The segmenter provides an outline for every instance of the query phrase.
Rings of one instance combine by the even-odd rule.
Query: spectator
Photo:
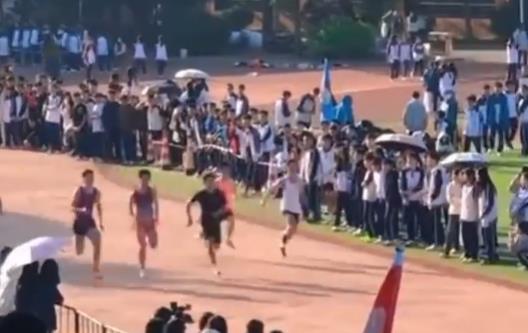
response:
[[[117,92],[111,89],[108,94],[108,101],[104,105],[102,116],[102,120],[105,131],[105,158],[112,161],[121,161],[121,152],[122,148],[121,144],[120,121],[120,105],[117,99]]]
[[[416,90],[412,95],[412,99],[408,102],[403,114],[403,122],[407,132],[411,134],[415,132],[425,132],[427,128],[427,120],[428,116],[424,105],[420,99],[420,94]]]
[[[317,149],[315,137],[310,133],[305,133],[303,136],[303,146],[304,150],[300,164],[300,175],[305,184],[305,189],[306,201],[303,208],[304,212],[303,214],[306,219],[311,219],[314,221],[321,221],[321,187],[323,180],[323,166],[321,160],[321,156],[318,149]]]
[[[389,43],[388,43],[386,52],[387,56],[387,60],[389,64],[390,68],[390,79],[397,79],[400,73],[401,56],[400,49],[399,41],[397,36],[393,35],[390,39]]]
[[[163,36],[159,35],[161,36],[158,36],[158,41],[156,45],[155,62],[156,60],[157,68],[157,72],[158,76],[163,76],[164,74],[168,59],[167,47],[164,41]]]
[[[506,55],[508,67],[507,72],[507,80],[511,80],[516,81],[519,68],[520,59],[520,54],[519,47],[516,43],[512,37],[507,41],[506,48]]]
[[[341,103],[336,107],[336,120],[339,125],[343,126],[350,125],[355,126],[355,118],[354,114],[355,114],[354,110],[352,97],[349,95],[345,95]]]
[[[519,57],[519,65],[523,68],[525,67],[527,63],[528,41],[528,35],[526,31],[526,30],[522,24],[520,24],[513,33],[512,37],[514,44],[518,45]]]
[[[209,320],[215,315],[211,312],[206,312],[204,313],[203,313],[198,322],[198,326],[199,332],[202,332],[207,326],[209,322]]]
[[[207,325],[207,329],[215,330],[216,332],[221,333],[229,333],[227,323],[224,317],[223,317],[219,315],[213,315],[209,320]]]
[[[38,302],[36,298],[36,293],[39,287],[38,282],[39,266],[38,262],[34,262],[23,267],[22,273],[18,281],[18,285],[16,293],[15,302],[16,310],[20,312],[34,313],[36,304]]]
[[[39,276],[38,286],[35,292],[35,299],[34,314],[46,325],[48,333],[57,330],[57,320],[55,310],[55,305],[62,305],[64,299],[58,288],[60,281],[59,266],[55,260],[50,259],[45,261],[42,265]]]
[[[110,61],[110,44],[107,37],[102,34],[97,38],[96,42],[97,64],[98,62],[100,72],[101,71],[109,71],[111,70]]]
[[[289,100],[291,97],[291,91],[284,91],[281,98],[275,102],[275,128],[280,129],[287,124],[292,125],[292,115],[289,104]]]
[[[257,319],[251,319],[247,324],[246,329],[246,333],[264,333],[264,323],[261,321]]]
[[[296,116],[297,123],[298,125],[308,129],[311,128],[313,118],[316,113],[318,101],[317,100],[320,94],[319,88],[314,88],[312,94],[309,93],[302,96],[296,111],[297,111]]]
[[[146,59],[147,59],[145,47],[142,36],[138,34],[138,36],[135,43],[134,44],[133,65],[137,72],[141,70],[144,75],[147,73],[147,64]]]
[[[25,312],[17,311],[11,313],[4,317],[0,319],[0,332],[19,333],[49,333],[46,326],[43,322],[33,315]]]
[[[121,37],[118,37],[113,47],[113,52],[115,59],[115,66],[116,68],[120,68],[123,66],[127,50],[127,46],[126,45],[123,41]]]

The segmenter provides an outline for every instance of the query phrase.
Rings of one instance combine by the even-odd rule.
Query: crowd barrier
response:
[[[85,313],[76,309],[76,308],[66,305],[56,306],[57,322],[57,328],[56,332],[61,333],[129,333],[105,324],[99,321]]]

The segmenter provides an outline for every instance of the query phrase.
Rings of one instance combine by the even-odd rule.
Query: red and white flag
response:
[[[363,333],[391,333],[393,325],[399,291],[402,273],[404,258],[404,250],[401,248],[397,248],[392,266],[388,272],[386,277],[379,291],[372,310]]]

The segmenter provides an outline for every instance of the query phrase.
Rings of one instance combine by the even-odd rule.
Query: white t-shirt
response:
[[[147,111],[147,118],[148,130],[153,131],[161,131],[163,126],[162,119],[160,113],[160,108],[156,106],[152,107],[149,107]]]
[[[102,119],[103,111],[105,104],[106,103],[96,103],[90,108],[89,113],[89,119],[91,124],[92,132],[95,133],[99,133],[104,132],[104,129]]]
[[[323,185],[328,183],[335,184],[335,175],[334,177],[336,165],[335,158],[335,150],[331,148],[330,150],[326,151],[320,147],[319,151],[320,157],[320,161],[322,165],[323,171]]]
[[[139,42],[134,44],[134,59],[146,59],[146,54],[144,44]]]
[[[290,179],[290,177],[286,176],[276,181],[279,183],[276,185],[282,187],[282,197],[280,203],[280,208],[282,212],[289,212],[297,214],[302,214],[301,199],[301,192],[303,188],[303,182],[299,176],[295,176],[294,179]]]
[[[45,113],[45,121],[48,122],[52,123],[59,124],[61,120],[61,113],[60,108],[61,100],[60,96],[56,95],[50,95],[47,100],[45,107],[46,112]]]
[[[31,31],[30,40],[30,44],[33,46],[38,46],[39,44],[39,37],[40,33],[39,29],[36,29],[36,28]]]
[[[478,211],[478,203],[476,199],[473,194],[474,186],[464,185],[461,192],[461,199],[460,220],[463,221],[472,222],[476,222],[479,220]]]
[[[371,202],[375,202],[377,198],[376,195],[376,185],[374,179],[374,175],[372,171],[367,171],[363,180],[364,184],[362,191],[362,200],[364,201]],[[368,179],[371,178],[369,183],[365,184],[366,180]]]
[[[447,193],[446,197],[449,204],[448,213],[450,215],[460,215],[461,209],[462,186],[458,183],[454,181],[450,181],[446,189],[446,193]]]
[[[402,43],[399,45],[400,49],[400,57],[402,61],[410,61],[412,58],[412,48],[411,44],[407,43]]]
[[[108,56],[109,54],[109,50],[108,41],[104,36],[100,36],[97,40],[97,55],[102,56]]]
[[[22,39],[21,46],[24,48],[29,48],[30,45],[31,31],[30,29],[24,29],[22,33]]]
[[[507,59],[506,59],[508,64],[518,64],[519,62],[519,51],[517,47],[513,44],[508,44],[506,48],[506,55]]]
[[[159,61],[167,61],[168,59],[167,48],[165,44],[156,43],[156,54],[155,59]]]
[[[373,178],[373,179],[375,186],[376,195],[376,199],[383,200],[386,198],[385,179],[385,173],[382,171],[374,171]]]
[[[389,63],[393,63],[395,61],[399,61],[400,59],[400,48],[398,44],[391,44],[390,46],[389,44],[388,55],[388,61]]]

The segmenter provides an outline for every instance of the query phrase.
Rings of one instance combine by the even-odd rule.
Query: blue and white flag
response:
[[[327,59],[324,59],[323,75],[322,78],[320,90],[321,116],[321,121],[326,121],[331,122],[335,117],[335,111],[332,94],[331,87],[330,65]]]

